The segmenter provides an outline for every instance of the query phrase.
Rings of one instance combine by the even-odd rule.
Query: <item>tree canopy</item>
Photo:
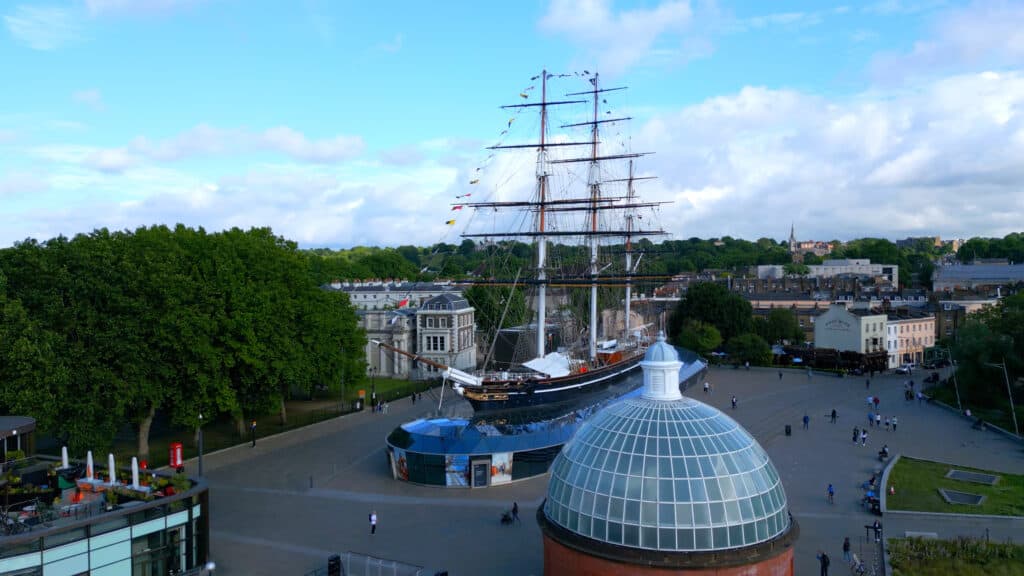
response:
[[[700,321],[715,327],[726,342],[735,336],[749,332],[751,328],[752,318],[752,305],[740,296],[731,292],[724,285],[708,282],[699,282],[690,285],[683,298],[681,298],[669,320],[668,327],[670,335],[675,343],[681,344],[682,331],[688,321]]]
[[[147,457],[149,427],[158,411],[178,425],[197,426],[200,412],[210,419],[219,414],[231,415],[239,425],[246,416],[280,407],[284,419],[283,400],[293,391],[310,391],[316,386],[340,387],[341,373],[362,374],[364,337],[356,326],[356,317],[345,295],[320,290],[309,258],[295,244],[273,235],[269,229],[233,230],[212,234],[178,225],[173,231],[163,225],[116,233],[103,229],[69,239],[60,237],[41,243],[30,240],[0,251],[0,383],[0,410],[35,415],[43,428],[63,438],[72,448],[105,448],[124,422],[136,424],[140,457]]]

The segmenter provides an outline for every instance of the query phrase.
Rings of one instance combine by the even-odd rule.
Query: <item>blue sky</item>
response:
[[[792,221],[801,238],[1005,235],[1024,223],[1024,5],[1018,2],[872,1],[864,3],[660,1],[399,2],[386,4],[300,0],[288,2],[221,0],[78,0],[18,3],[0,4],[0,75],[0,246],[24,239],[179,222],[216,231],[231,226],[267,226],[304,246],[398,245],[456,241],[459,227],[445,227],[453,197],[460,194],[508,118],[497,106],[513,102],[542,67],[557,72],[600,71],[606,82],[631,87],[617,104],[635,119],[629,129],[634,149],[655,150],[642,169],[660,178],[645,189],[647,198],[673,201],[658,218],[677,237],[786,237]],[[529,178],[516,178],[512,186],[529,188]],[[494,174],[479,189],[500,185]]]

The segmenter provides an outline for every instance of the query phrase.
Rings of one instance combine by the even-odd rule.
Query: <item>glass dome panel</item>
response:
[[[671,401],[632,397],[602,409],[583,425],[553,463],[545,514],[549,520],[584,536],[619,545],[668,551],[716,550],[753,545],[776,537],[790,528],[786,499],[779,477],[766,453],[746,431],[724,413],[689,397]]]

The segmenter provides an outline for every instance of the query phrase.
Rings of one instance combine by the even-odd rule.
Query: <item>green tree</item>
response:
[[[758,318],[754,325],[754,332],[760,336],[766,341],[773,344],[785,342],[796,343],[802,343],[804,339],[804,334],[792,309],[784,308],[773,308],[765,319]]]
[[[783,270],[786,275],[806,276],[811,272],[807,264],[792,262],[784,265]]]
[[[749,302],[729,291],[726,287],[719,284],[707,282],[699,282],[690,285],[685,295],[679,302],[669,319],[668,330],[674,342],[679,343],[682,330],[687,321],[696,320],[713,325],[720,333],[723,339],[727,341],[733,337],[750,331],[752,320],[752,308]]]
[[[757,335],[752,333],[747,333],[736,336],[728,340],[726,346],[726,350],[732,361],[740,363],[747,362],[754,365],[770,365],[772,356],[770,345]]]
[[[705,355],[717,349],[722,343],[722,338],[719,332],[713,325],[697,320],[692,320],[685,323],[679,336],[678,341],[681,346],[702,355]]]

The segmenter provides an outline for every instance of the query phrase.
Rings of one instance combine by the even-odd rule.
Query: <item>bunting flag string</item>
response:
[[[472,179],[474,180],[470,180],[469,184],[472,185],[478,184],[480,180],[478,179]]]
[[[455,224],[456,223],[456,219],[446,220],[445,224],[450,226]]]
[[[456,205],[452,207],[452,211],[456,211],[461,210],[465,206],[461,205]]]

